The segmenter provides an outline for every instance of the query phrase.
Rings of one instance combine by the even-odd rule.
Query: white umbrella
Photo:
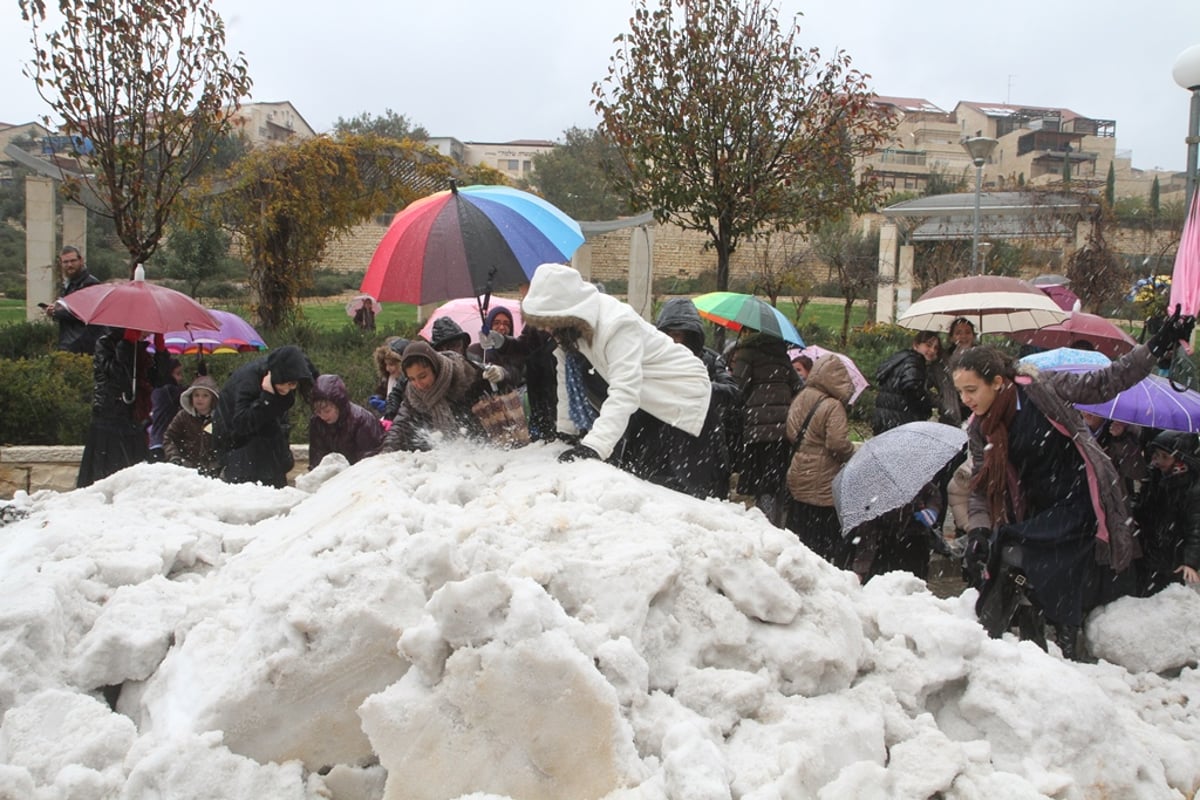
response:
[[[948,330],[951,322],[958,317],[965,317],[975,324],[977,333],[1001,333],[1038,328],[1063,322],[1070,314],[1061,308],[1045,293],[1028,282],[1016,278],[982,275],[954,279],[934,287],[926,292],[897,319],[897,324],[914,330]]]
[[[957,427],[929,421],[917,421],[898,426],[866,440],[834,478],[832,492],[843,535],[847,535],[860,525],[911,502],[926,483],[932,479],[949,464],[964,454],[968,438],[966,433]]]

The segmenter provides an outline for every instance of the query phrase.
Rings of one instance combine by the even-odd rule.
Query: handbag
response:
[[[479,420],[486,433],[494,441],[506,447],[518,447],[530,443],[529,430],[524,408],[523,393],[519,389],[507,392],[488,394],[472,405],[471,410]]]

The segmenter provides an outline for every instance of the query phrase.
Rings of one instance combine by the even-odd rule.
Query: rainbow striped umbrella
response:
[[[382,301],[424,304],[475,295],[489,289],[500,291],[514,289],[528,281],[536,267],[544,263],[566,263],[584,240],[579,224],[550,203],[534,195],[508,187],[478,185],[459,188],[452,181],[451,188],[413,202],[395,216],[368,265],[360,290]]]

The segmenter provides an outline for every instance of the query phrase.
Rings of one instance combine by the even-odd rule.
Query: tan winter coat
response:
[[[854,390],[849,373],[842,361],[834,355],[824,355],[815,362],[803,389],[795,398],[790,408],[786,424],[787,438],[794,443],[802,425],[812,409],[817,406],[806,430],[803,442],[796,448],[787,473],[787,487],[792,497],[801,502],[811,505],[828,507],[833,505],[832,481],[843,465],[855,452],[849,436],[846,406]]]

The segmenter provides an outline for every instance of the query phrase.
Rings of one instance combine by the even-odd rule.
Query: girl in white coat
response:
[[[561,461],[585,458],[609,459],[625,431],[631,417],[639,408],[661,421],[697,437],[704,426],[711,398],[711,386],[705,365],[694,354],[639,316],[629,305],[600,292],[573,268],[557,264],[543,264],[536,269],[521,308],[525,324],[551,331],[557,341],[558,433],[576,435],[581,432],[572,420],[566,383],[568,355],[576,352],[586,358],[598,374],[608,383],[608,392],[597,417],[576,445],[559,456]]]

